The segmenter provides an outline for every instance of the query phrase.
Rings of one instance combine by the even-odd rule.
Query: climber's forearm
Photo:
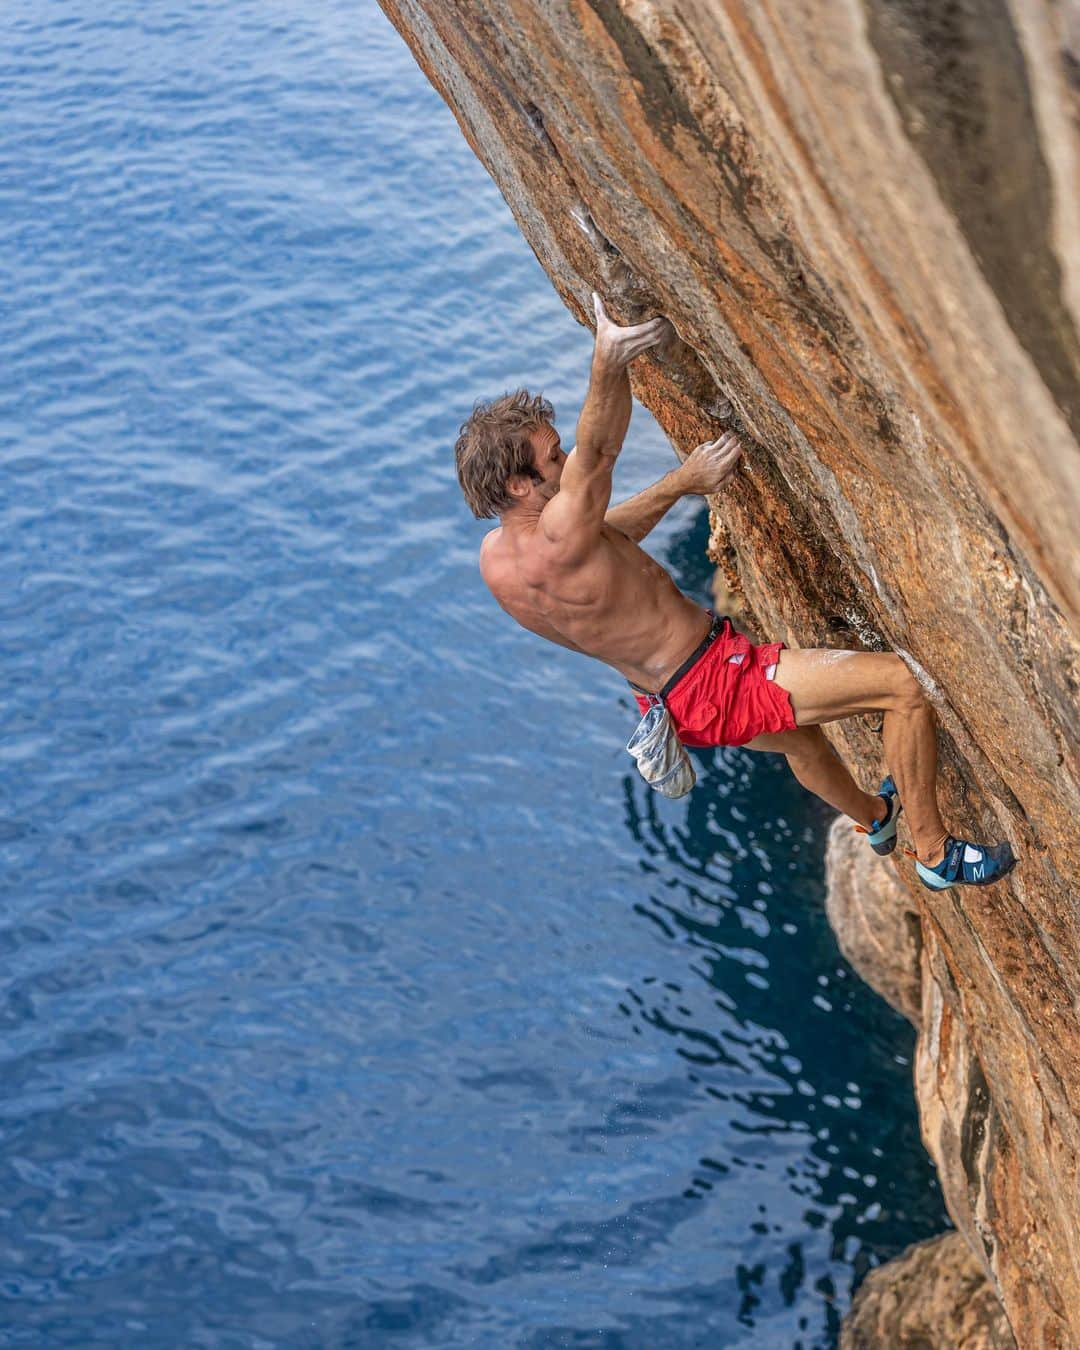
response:
[[[635,542],[641,542],[678,500],[689,493],[679,468],[675,468],[656,482],[630,498],[609,509],[605,516],[605,523],[613,526]]]

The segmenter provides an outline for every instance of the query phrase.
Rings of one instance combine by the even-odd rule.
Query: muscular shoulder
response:
[[[480,558],[481,566],[483,566],[486,559],[490,557],[492,550],[497,547],[498,541],[502,533],[502,526],[497,526],[485,534],[481,542],[480,549]]]
[[[501,529],[495,529],[485,536],[480,553],[480,569],[482,578],[490,591],[501,606],[521,621],[522,605],[531,608],[546,591],[551,578],[550,562],[545,561],[542,550],[536,548],[532,533],[517,532],[512,542],[502,535]]]
[[[482,578],[499,601],[512,583],[512,577],[515,570],[512,558],[507,556],[505,545],[502,539],[502,526],[495,528],[485,535],[480,547],[479,566]]]

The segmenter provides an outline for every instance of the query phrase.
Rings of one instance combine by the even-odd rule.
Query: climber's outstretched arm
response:
[[[613,467],[628,428],[632,403],[627,367],[638,354],[662,342],[671,332],[670,324],[662,317],[632,326],[618,326],[609,319],[598,294],[593,296],[597,327],[588,391],[579,421],[576,446],[567,459],[557,496],[542,510],[541,525],[545,536],[554,546],[587,547],[596,539],[610,501]]]

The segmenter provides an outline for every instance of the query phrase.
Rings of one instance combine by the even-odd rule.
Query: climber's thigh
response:
[[[824,734],[818,726],[809,725],[778,733],[763,733],[744,743],[741,748],[783,754],[791,761],[803,762],[825,758],[835,759],[835,754]]]
[[[921,690],[903,661],[895,654],[822,649],[784,649],[780,652],[775,677],[776,684],[788,693],[797,727],[812,726],[859,714],[888,711],[910,705],[921,698]]]

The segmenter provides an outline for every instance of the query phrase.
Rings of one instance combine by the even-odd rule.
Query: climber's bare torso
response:
[[[480,556],[481,574],[502,608],[524,627],[553,642],[601,660],[644,689],[658,689],[707,635],[711,624],[708,614],[679,591],[669,574],[642,549],[613,526],[605,524],[585,555],[569,562],[555,556],[536,520],[530,525],[497,528],[485,537]]]

